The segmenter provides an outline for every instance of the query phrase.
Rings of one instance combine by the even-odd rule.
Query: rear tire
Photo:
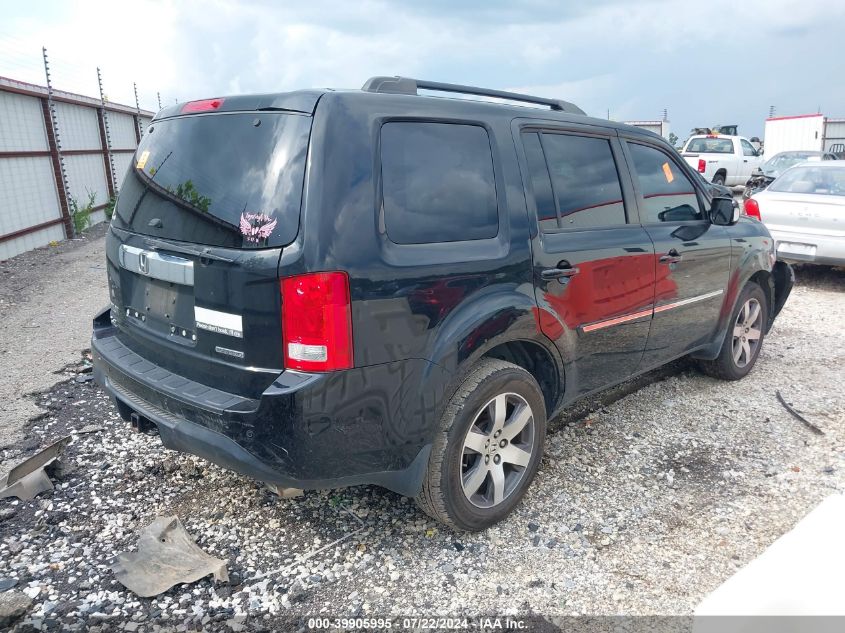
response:
[[[765,295],[761,287],[753,282],[749,282],[742,291],[732,314],[719,356],[714,360],[699,361],[700,367],[705,374],[724,380],[738,380],[746,376],[754,366],[761,350],[765,334],[765,328],[768,321],[768,307]]]
[[[725,186],[725,175],[721,173],[719,173],[714,176],[712,182],[714,184]]]
[[[542,456],[546,427],[546,414],[543,394],[532,375],[517,365],[496,359],[483,359],[466,377],[446,405],[435,437],[423,486],[416,499],[418,506],[431,517],[457,530],[475,531],[484,529],[505,518],[520,502],[537,471]]]

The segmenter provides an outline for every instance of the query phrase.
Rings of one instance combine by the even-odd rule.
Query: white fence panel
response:
[[[6,235],[62,217],[55,185],[51,157],[18,157],[0,159],[0,235]],[[51,241],[64,239],[64,231],[62,225],[57,225],[25,235],[0,242],[0,261],[31,249],[45,245]]]
[[[106,203],[109,197],[104,162],[102,154],[92,154],[90,155],[81,155],[65,156],[64,161],[68,179],[69,195],[77,199],[80,207],[88,202],[88,191],[95,194],[94,206]]]
[[[73,150],[86,150],[101,149],[101,145],[97,110],[95,108],[57,102],[56,106],[62,151]]]
[[[127,149],[136,147],[135,124],[133,116],[121,113],[109,112],[108,115],[109,129],[112,149]]]
[[[31,97],[8,92],[0,92],[0,151],[10,152],[15,151],[45,151],[49,150],[40,100],[35,97]]]
[[[53,178],[52,164],[50,157],[22,157],[20,158],[3,158],[0,162],[0,234],[6,234],[44,223],[61,216],[59,201]]]
[[[61,223],[38,231],[0,242],[0,261],[5,260],[20,254],[46,245],[52,242],[59,242],[65,239],[64,229]]]

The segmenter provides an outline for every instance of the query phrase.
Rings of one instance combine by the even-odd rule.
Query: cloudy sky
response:
[[[101,66],[108,99],[133,103],[132,82],[137,82],[142,105],[155,110],[157,91],[165,102],[234,93],[277,91],[307,87],[357,88],[371,75],[400,75],[522,91],[574,101],[590,115],[621,120],[659,118],[666,107],[673,131],[684,139],[690,127],[735,122],[746,136],[760,135],[771,104],[779,115],[817,112],[845,117],[845,2],[837,0],[594,0],[590,2],[533,0],[519,2],[479,1],[361,2],[209,0],[112,2],[104,3],[62,1],[31,2],[3,0],[0,27],[0,75],[42,83],[41,46],[49,48],[55,87],[96,95],[96,66]]]

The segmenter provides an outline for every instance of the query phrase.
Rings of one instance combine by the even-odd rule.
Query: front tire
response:
[[[762,288],[754,282],[749,282],[742,291],[735,307],[719,356],[714,360],[700,361],[700,366],[703,372],[713,377],[725,380],[738,380],[746,376],[755,364],[760,352],[765,334],[765,328],[768,321],[768,304]]]
[[[517,365],[496,359],[483,359],[466,377],[445,407],[433,445],[426,476],[415,502],[431,517],[457,530],[475,531],[485,529],[506,517],[520,502],[537,471],[542,456],[546,427],[546,414],[543,394],[532,375]]]

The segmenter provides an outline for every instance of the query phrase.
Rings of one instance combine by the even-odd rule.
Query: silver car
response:
[[[799,164],[787,170],[765,190],[755,194],[745,202],[745,214],[762,220],[775,240],[778,258],[785,261],[800,262],[841,266],[845,264],[845,161],[832,161]]]

